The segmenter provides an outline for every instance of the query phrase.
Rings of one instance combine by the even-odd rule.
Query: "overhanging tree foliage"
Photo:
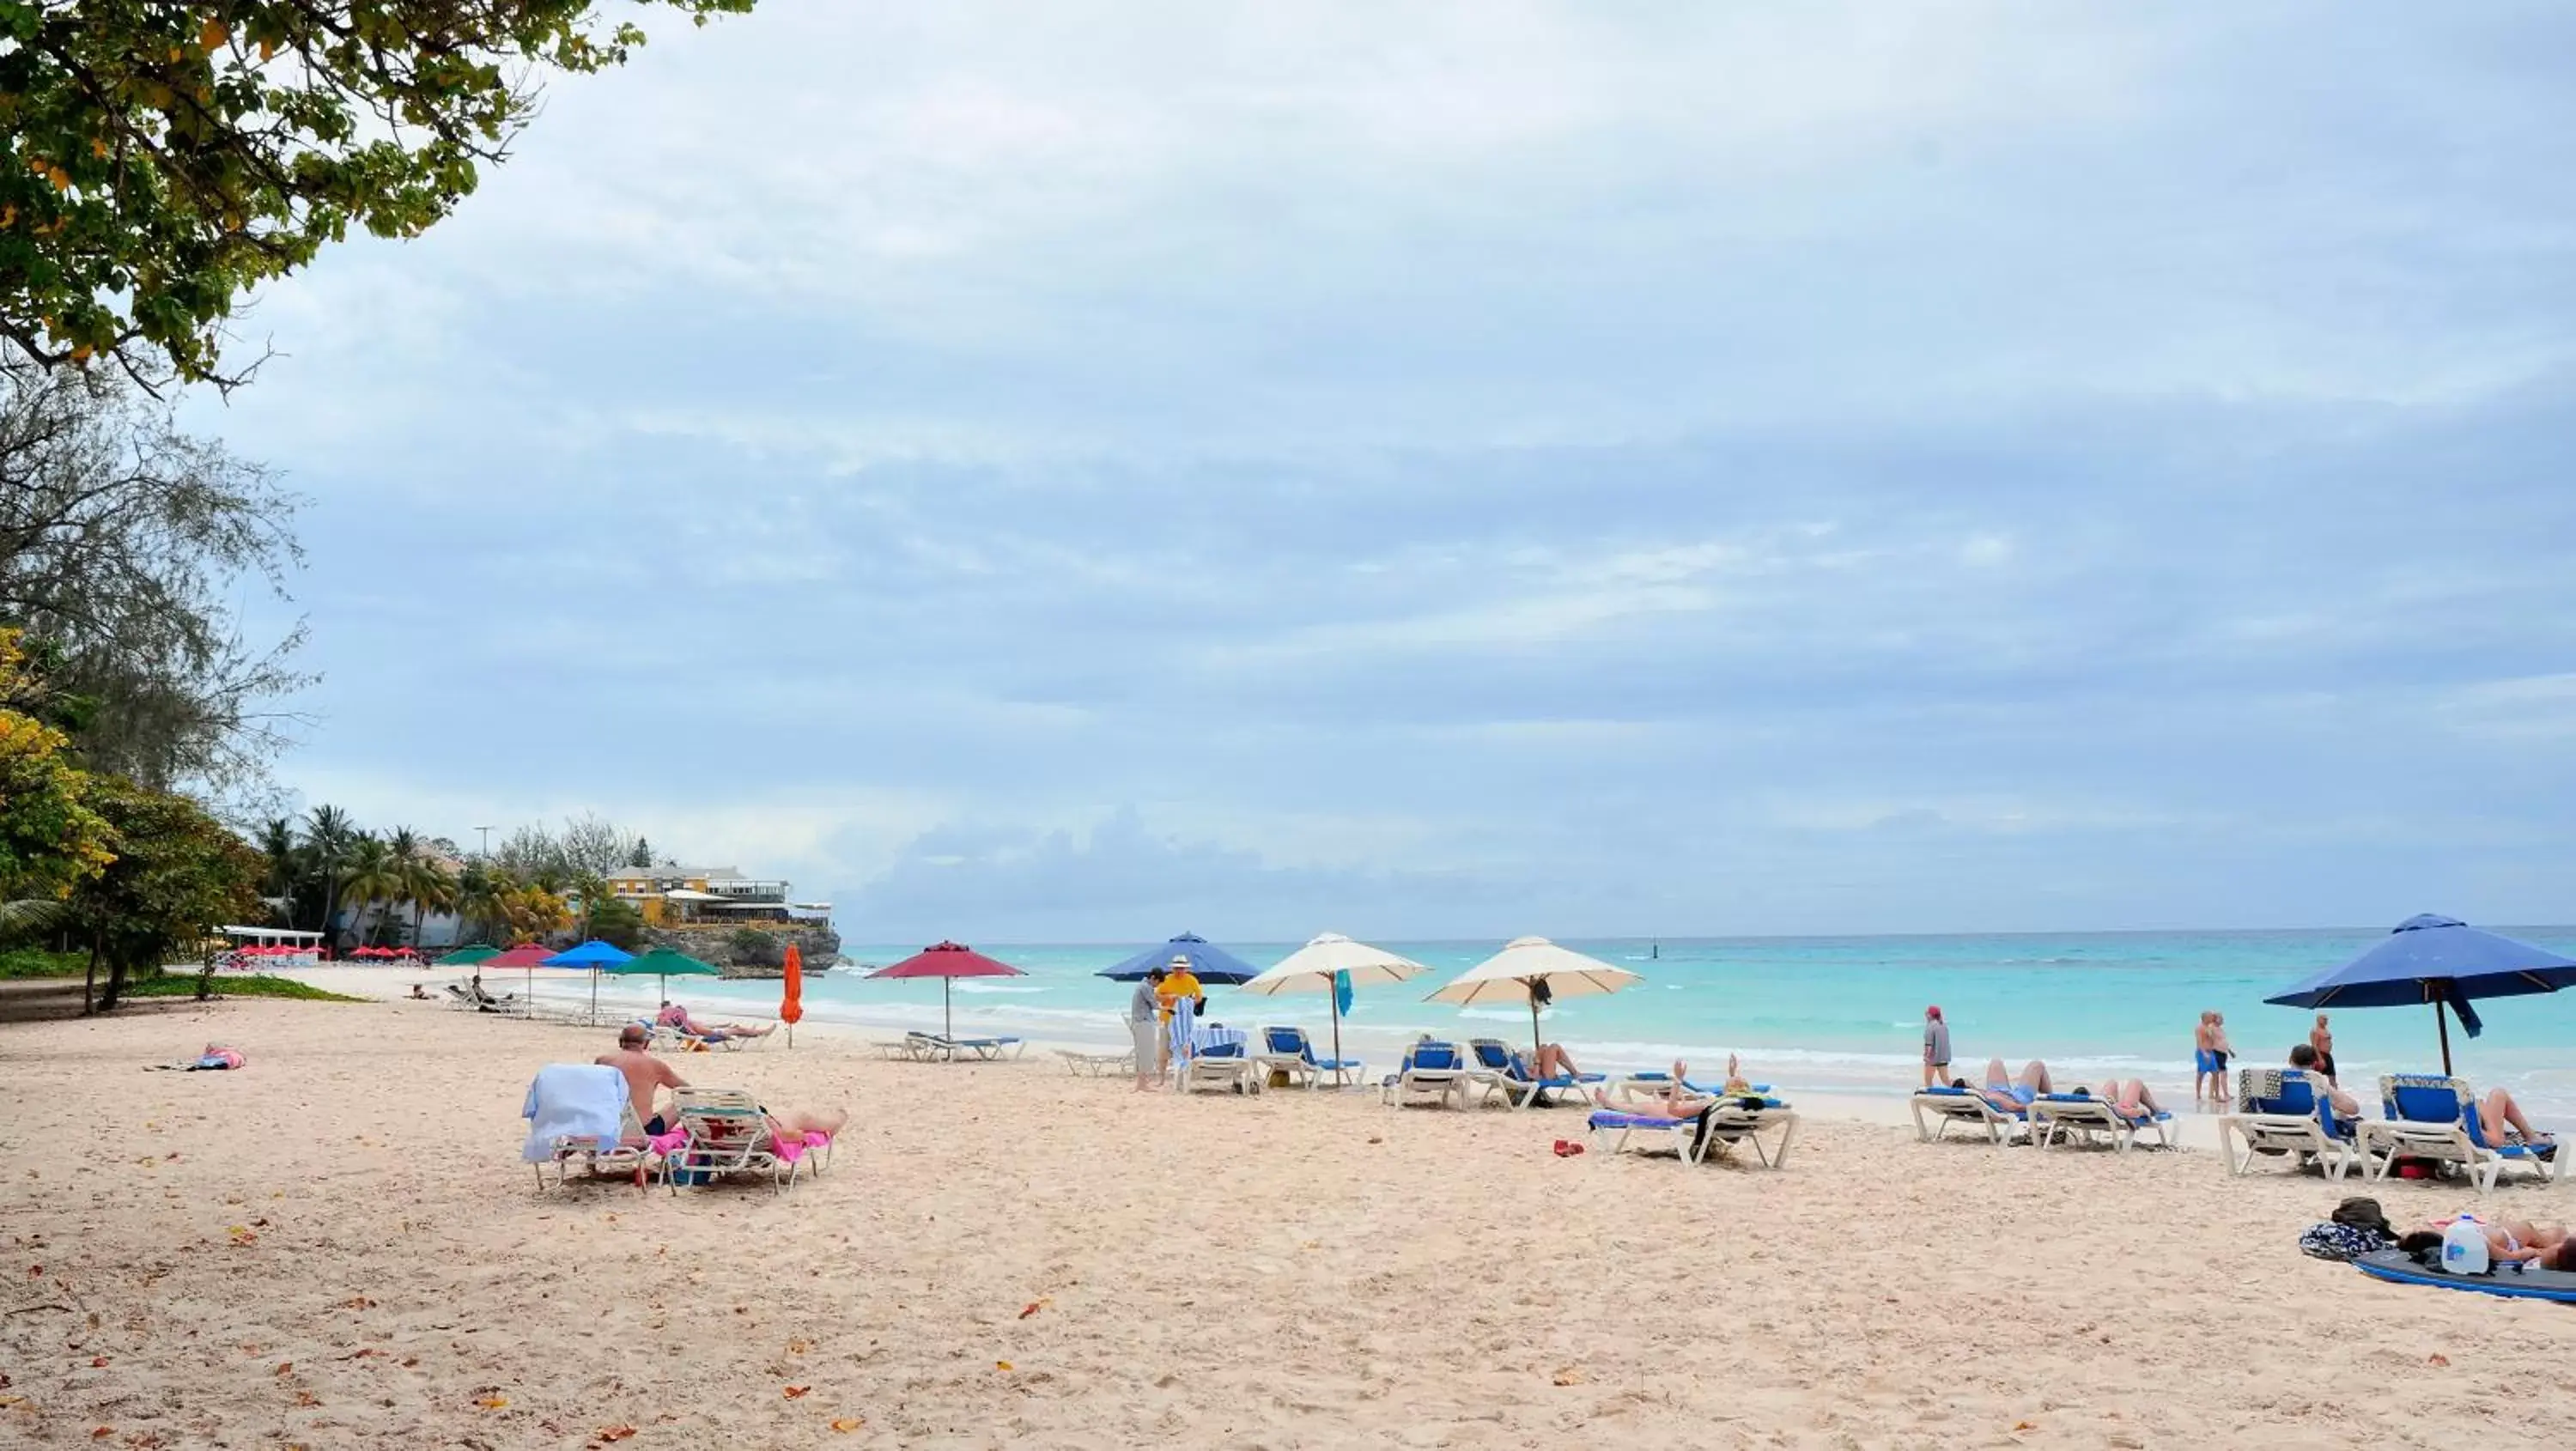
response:
[[[165,354],[183,379],[220,381],[220,331],[237,297],[304,264],[353,224],[384,238],[418,236],[476,188],[479,164],[498,162],[535,110],[538,82],[552,72],[583,74],[622,63],[644,36],[633,24],[603,22],[591,0],[0,0],[0,335],[45,365]],[[679,10],[703,25],[710,14],[749,12],[755,0],[624,0]]]
[[[269,472],[179,430],[170,406],[119,376],[44,369],[20,359],[0,359],[0,625],[21,626],[44,659],[54,718],[69,730],[86,764],[163,790],[187,782],[219,794],[259,774],[280,744],[268,703],[304,682],[287,664],[301,630],[263,647],[243,640],[230,603],[237,581],[257,578],[283,599],[284,571],[302,558],[289,528],[298,501]]]

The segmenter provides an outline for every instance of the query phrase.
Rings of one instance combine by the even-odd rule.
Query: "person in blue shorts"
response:
[[[2001,1111],[2015,1113],[2027,1108],[2036,1096],[2054,1091],[2050,1073],[2044,1061],[2032,1059],[2017,1077],[2008,1075],[2004,1061],[1998,1057],[1990,1059],[1986,1070],[1985,1087],[1979,1092],[1988,1102]],[[1966,1087],[1965,1080],[1954,1080],[1954,1086]]]

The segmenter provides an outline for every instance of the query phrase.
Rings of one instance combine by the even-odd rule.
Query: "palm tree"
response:
[[[303,876],[302,848],[296,836],[292,819],[278,816],[262,822],[255,844],[267,862],[262,880],[263,894],[280,901],[289,927],[293,928],[294,893]]]
[[[386,901],[389,910],[397,899],[409,903],[411,886],[421,864],[422,850],[419,836],[407,825],[392,829],[387,838],[387,847],[394,871],[403,883],[403,890]],[[384,918],[380,914],[379,928]]]
[[[306,841],[313,868],[324,876],[323,920],[319,925],[329,943],[336,948],[337,939],[333,924],[340,897],[339,881],[358,833],[350,815],[337,807],[325,805],[313,808],[307,815]]]
[[[455,905],[459,893],[458,882],[436,858],[424,857],[413,862],[407,877],[405,892],[414,908],[410,945],[419,948],[426,911],[433,908],[446,909]]]
[[[456,883],[455,907],[465,922],[471,922],[483,930],[477,935],[484,941],[494,940],[495,928],[507,929],[506,895],[512,886],[508,879],[481,860],[467,862]]]
[[[349,852],[340,888],[342,903],[354,901],[358,909],[351,922],[353,930],[363,922],[368,908],[379,902],[391,903],[401,897],[405,886],[402,872],[385,843],[371,834],[359,836]],[[355,931],[362,943],[368,939],[364,931]]]

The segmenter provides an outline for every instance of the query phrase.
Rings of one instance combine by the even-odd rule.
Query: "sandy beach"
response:
[[[2386,1286],[2296,1253],[2294,1238],[2344,1191],[2277,1171],[2233,1182],[2212,1150],[2117,1155],[1914,1143],[1911,1132],[1814,1107],[1786,1171],[1549,1151],[1580,1113],[1394,1111],[1370,1095],[1136,1096],[1122,1080],[1074,1079],[1049,1057],[989,1066],[884,1062],[836,1035],[678,1060],[693,1083],[750,1088],[771,1105],[846,1104],[856,1115],[829,1173],[781,1197],[748,1185],[670,1194],[606,1182],[539,1194],[519,1157],[521,1096],[538,1065],[592,1057],[605,1033],[462,1014],[431,1004],[229,1002],[0,1029],[16,1161],[1,1196],[12,1259],[0,1315],[0,1437],[26,1445],[249,1446],[1363,1445],[2543,1447],[2576,1443],[2576,1320],[2563,1307]],[[214,1039],[244,1048],[251,1066],[228,1075],[144,1072]],[[2465,1191],[2391,1183],[2382,1198],[2400,1221],[2456,1208]],[[2507,1189],[2499,1200],[2529,1218],[2565,1218],[2576,1199],[2565,1187]]]

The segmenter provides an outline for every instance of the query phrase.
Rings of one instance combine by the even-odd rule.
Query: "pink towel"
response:
[[[647,1142],[655,1153],[668,1156],[686,1145],[688,1136],[684,1131],[673,1131],[648,1137]]]
[[[773,1150],[779,1159],[790,1164],[796,1163],[810,1150],[823,1148],[830,1144],[830,1136],[818,1131],[797,1135],[783,1135],[774,1137]]]

